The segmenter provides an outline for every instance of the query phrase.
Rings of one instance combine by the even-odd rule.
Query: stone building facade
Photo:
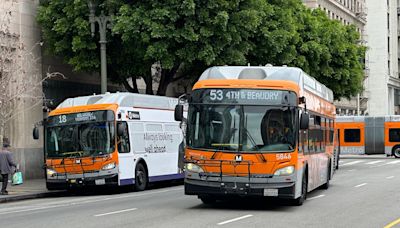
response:
[[[327,13],[328,17],[334,20],[339,20],[343,25],[348,25],[352,24],[356,26],[357,30],[360,34],[361,42],[366,45],[368,37],[365,28],[367,21],[367,9],[365,0],[303,0],[304,4],[312,9],[319,8]],[[337,110],[336,109],[338,115],[364,115],[368,113],[367,109],[368,97],[368,89],[366,84],[364,84],[364,92],[355,97],[351,99],[341,99],[340,101],[336,101],[335,103]],[[366,61],[365,75],[365,79],[364,83],[367,83],[367,79],[369,76],[369,63],[370,62]]]
[[[22,47],[30,56],[27,58],[16,57],[16,64],[22,67],[21,74],[15,74],[16,81],[21,80],[30,80],[34,79],[33,84],[38,85],[40,91],[42,77],[41,67],[42,63],[41,58],[41,47],[40,30],[36,22],[36,10],[39,0],[1,0],[0,9],[0,16],[1,32],[4,36],[0,38],[1,51],[0,55],[4,56],[7,48],[4,47],[8,34],[12,34],[16,40],[16,47],[12,49],[18,50],[18,47]],[[5,136],[9,138],[12,146],[12,150],[19,165],[20,169],[23,173],[25,178],[38,178],[43,177],[43,152],[42,147],[43,143],[42,139],[37,141],[33,140],[32,135],[32,131],[34,124],[43,119],[42,104],[26,98],[18,100],[18,107],[23,107],[15,112],[11,120],[6,123]],[[36,92],[40,95],[41,91]]]
[[[372,0],[366,0],[366,5],[368,9],[366,32],[368,34],[367,45],[369,50],[367,58],[369,62],[370,74],[367,79],[366,88],[368,92],[368,113],[372,116],[400,114],[400,79],[399,68],[400,64],[399,57],[400,29],[399,25],[400,5],[400,0],[394,0],[380,1]]]

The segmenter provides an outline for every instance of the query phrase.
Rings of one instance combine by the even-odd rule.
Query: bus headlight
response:
[[[274,175],[277,176],[286,176],[290,175],[294,173],[294,166],[288,166],[283,168],[276,170],[278,171],[275,171]]]
[[[55,170],[51,169],[47,169],[46,172],[48,177],[54,177],[57,173]]]
[[[114,169],[116,166],[115,162],[114,162],[107,164],[102,167],[103,172],[104,171]]]
[[[198,173],[204,172],[204,170],[199,166],[193,163],[187,163],[185,166],[186,170],[191,172]]]

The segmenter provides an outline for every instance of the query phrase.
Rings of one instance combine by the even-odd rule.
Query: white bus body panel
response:
[[[180,127],[180,123],[174,120],[174,109],[179,99],[170,97],[116,92],[90,96],[84,96],[67,99],[56,108],[63,108],[88,105],[93,104],[117,104],[119,107],[116,114],[116,121],[126,121],[128,124],[129,139],[131,149],[129,153],[119,153],[118,156],[118,173],[119,185],[134,184],[135,172],[135,168],[138,163],[143,160],[147,166],[149,181],[155,181],[182,178],[184,177],[178,166],[179,150],[180,146],[183,142],[183,133]],[[185,110],[184,114],[186,118],[187,113]]]
[[[119,153],[119,162],[120,166],[119,175],[121,185],[130,184],[134,183],[135,168],[138,162],[144,161],[148,169],[149,182],[172,179],[183,178],[178,166],[179,147],[183,140],[183,135],[178,122],[174,121],[174,110],[130,108],[121,108],[122,120],[127,121],[128,125],[131,150],[131,153]],[[126,118],[126,114],[131,111],[139,115],[141,120],[131,120]]]

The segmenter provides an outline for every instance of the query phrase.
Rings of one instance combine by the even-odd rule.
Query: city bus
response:
[[[174,109],[179,99],[165,97],[126,93],[107,93],[101,95],[85,96],[66,99],[54,110],[50,113],[48,118],[43,122],[44,130],[44,148],[46,175],[46,185],[49,190],[66,189],[77,186],[89,186],[112,185],[116,186],[131,185],[138,191],[144,190],[150,182],[178,179],[183,179],[183,167],[179,167],[179,149],[183,144],[183,134],[180,128],[180,122],[174,121]],[[33,133],[36,140],[39,136],[39,131],[36,126]],[[183,166],[183,149],[181,158]]]
[[[377,116],[373,117],[367,116],[337,116],[337,129],[339,129],[341,154],[355,154],[359,155],[366,154],[385,154],[388,156],[393,156],[400,159],[400,116],[391,115],[393,116]]]
[[[291,199],[295,205],[302,205],[308,192],[320,187],[327,189],[334,170],[334,131],[335,109],[332,91],[298,68],[267,66],[263,67],[241,66],[223,66],[208,68],[200,77],[188,99],[187,131],[186,137],[184,189],[186,195],[196,195],[204,203],[213,203],[217,200],[232,196],[249,196],[274,197]],[[183,107],[179,104],[175,110],[175,119],[179,121],[183,119]]]

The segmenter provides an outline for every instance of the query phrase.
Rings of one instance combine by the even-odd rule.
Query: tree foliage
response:
[[[168,85],[172,82],[186,78],[195,80],[206,67],[214,65],[243,65],[249,63],[256,65],[270,63],[277,65],[297,66],[316,78],[334,91],[336,97],[348,97],[360,91],[362,87],[363,69],[362,61],[366,49],[359,42],[360,37],[353,26],[345,26],[336,21],[331,20],[320,10],[309,11],[299,0],[215,0],[211,1],[193,0],[148,0],[144,1],[110,0],[99,5],[101,10],[112,11],[114,15],[113,31],[108,35],[108,68],[112,79],[125,84],[129,88],[125,79],[132,76],[143,77],[147,86],[146,93],[151,93],[153,79],[149,70],[155,62],[161,65],[160,83],[157,94],[164,95]],[[61,56],[77,70],[96,71],[99,67],[97,37],[91,38],[86,0],[65,1],[61,0],[46,0],[41,2],[38,17],[43,29],[44,38],[51,52]],[[138,88],[130,88],[132,92]]]

